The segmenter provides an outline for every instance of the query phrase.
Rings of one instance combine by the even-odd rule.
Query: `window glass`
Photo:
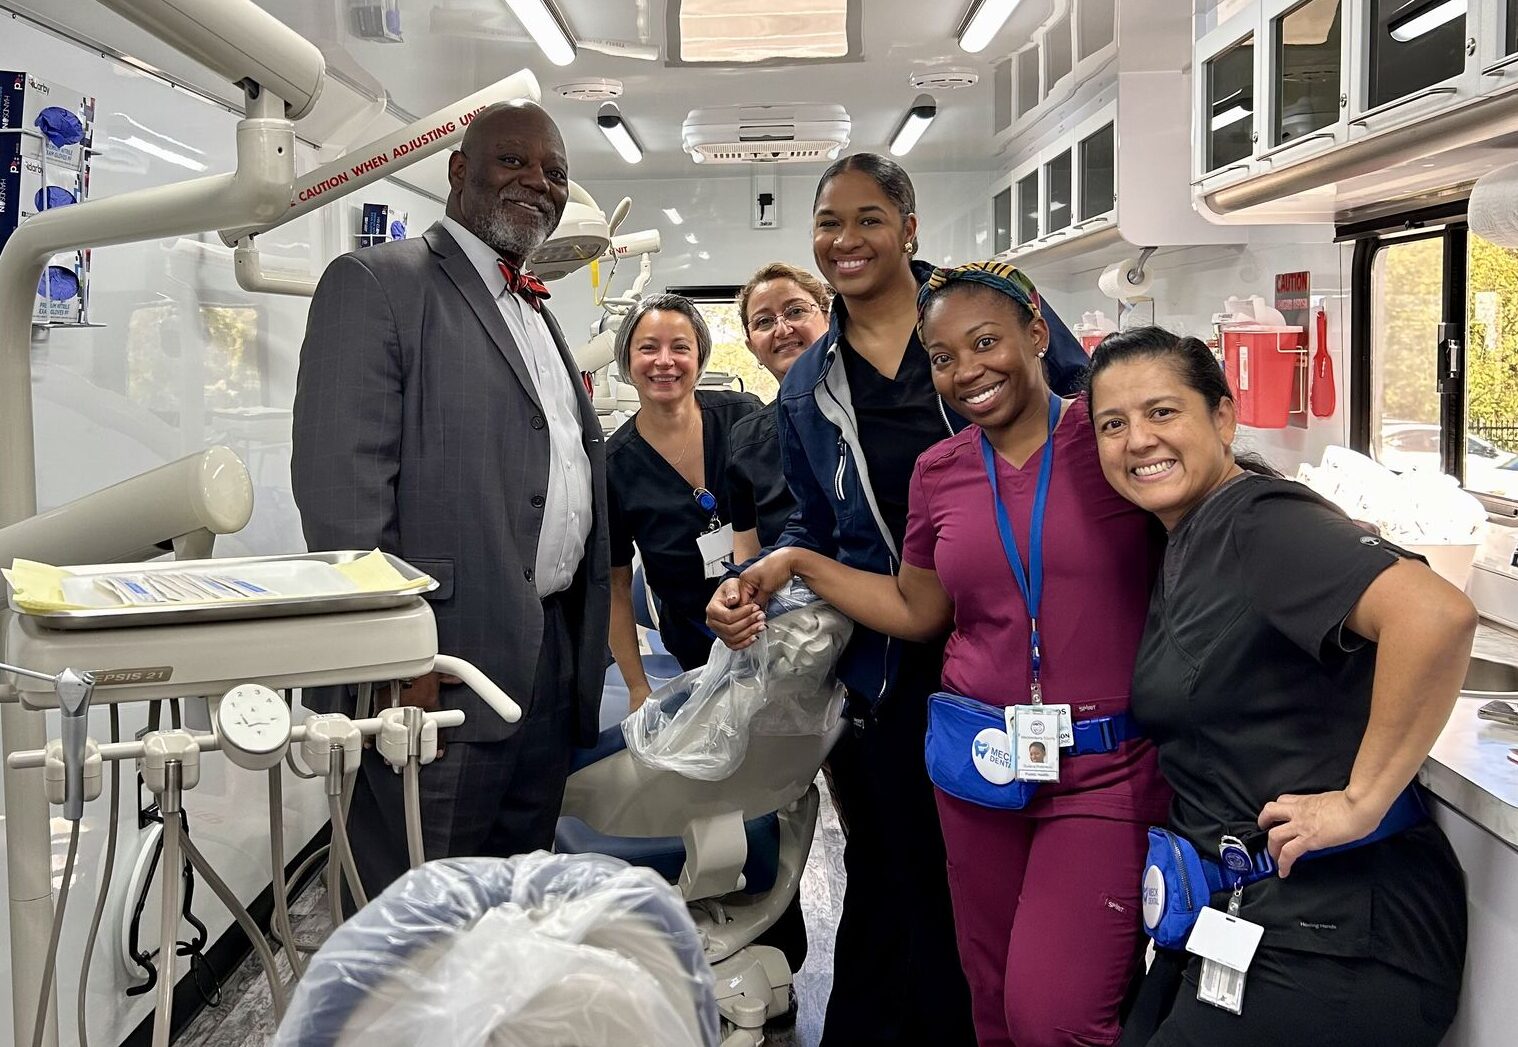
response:
[[[1048,233],[1066,228],[1071,224],[1072,182],[1072,157],[1068,151],[1060,154],[1046,165],[1045,170],[1048,197],[1044,231]]]
[[[996,194],[993,203],[994,241],[994,253],[998,254],[1009,249],[1012,245],[1012,191],[1010,187]]]
[[[1439,236],[1389,244],[1375,254],[1372,276],[1372,399],[1370,415],[1371,456],[1396,472],[1414,468],[1439,471],[1440,410],[1435,371],[1443,290],[1443,241]]]
[[[1271,145],[1280,145],[1331,125],[1338,119],[1341,90],[1341,31],[1343,8],[1342,0],[1308,0],[1272,23],[1274,53],[1273,74],[1276,78],[1276,108],[1273,115]]]
[[[1081,178],[1079,218],[1083,220],[1107,213],[1115,206],[1115,136],[1113,124],[1109,124],[1080,142],[1079,149]]]
[[[997,133],[1009,128],[1012,119],[1013,67],[1013,60],[1009,58],[999,63],[994,67],[993,82],[994,97],[993,102],[993,112],[994,128]]]
[[[734,287],[733,297],[725,300],[696,300],[696,304],[708,326],[713,341],[713,350],[701,383],[703,387],[741,388],[756,395],[766,403],[773,400],[778,390],[778,382],[755,358],[748,348],[735,301],[738,288]]]
[[[1026,243],[1037,238],[1039,234],[1039,217],[1040,211],[1038,171],[1034,171],[1017,182],[1017,244]]]
[[[1044,36],[1041,47],[1044,57],[1044,67],[1045,71],[1044,84],[1045,94],[1072,71],[1073,58],[1070,20],[1067,15],[1055,23]]]
[[[1080,0],[1077,11],[1079,39],[1078,45],[1081,59],[1088,58],[1114,42],[1116,0]]]
[[[1466,22],[1466,3],[1455,0],[1370,0],[1368,93],[1367,108],[1374,108],[1458,75],[1463,71],[1465,62]]]
[[[1206,62],[1207,91],[1206,169],[1213,172],[1251,156],[1253,147],[1252,141],[1254,105],[1254,35],[1250,35]]]
[[[1027,114],[1038,104],[1040,96],[1039,52],[1037,48],[1029,48],[1016,55],[1017,96],[1016,111],[1019,117]]]
[[[1504,28],[1505,54],[1510,55],[1518,52],[1518,0],[1505,0],[1505,24]]]
[[[1471,490],[1518,499],[1518,251],[1497,246],[1473,233],[1468,233],[1467,351],[1465,360],[1467,437],[1466,442],[1465,486]]]

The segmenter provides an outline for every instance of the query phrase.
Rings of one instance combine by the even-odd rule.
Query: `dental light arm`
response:
[[[223,228],[219,234],[226,245],[235,247],[247,238],[277,228],[423,158],[458,144],[476,114],[491,104],[519,99],[540,100],[542,91],[532,71],[523,69],[296,178],[287,210],[266,223]]]
[[[652,254],[659,252],[662,245],[660,233],[654,229],[620,236],[612,236],[607,256],[615,261],[632,256],[639,256],[639,273],[626,296],[603,298],[600,303],[606,311],[600,323],[603,329],[588,341],[572,351],[576,365],[582,372],[595,373],[613,362],[616,335],[624,316],[640,299],[652,275]],[[631,201],[624,199],[613,214],[612,229],[624,218]]]
[[[53,510],[0,529],[0,566],[8,567],[18,557],[56,565],[141,561],[162,555],[164,542],[182,543],[189,536],[228,534],[241,530],[251,518],[254,491],[246,467],[232,450],[218,446],[160,467],[81,498]],[[199,539],[208,557],[210,542]]]
[[[295,121],[311,114],[324,83],[325,63],[321,53],[313,44],[249,0],[99,0],[105,6],[236,84],[246,86],[249,82],[278,96],[284,103],[284,115]]]

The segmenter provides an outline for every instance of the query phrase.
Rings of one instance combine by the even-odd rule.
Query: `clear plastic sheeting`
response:
[[[335,932],[312,959],[275,1037],[275,1047],[411,1047],[422,1043],[471,1047],[713,1047],[720,1041],[714,978],[683,900],[658,874],[602,855],[559,855],[538,852],[509,859],[465,858],[434,861],[406,874]]]
[[[852,634],[853,622],[817,597],[796,580],[773,596],[766,609],[767,626],[753,645],[735,652],[716,641],[706,665],[675,678],[653,692],[643,705],[622,723],[629,751],[643,764],[698,780],[719,781],[731,776],[743,762],[751,734],[788,735],[824,735],[839,721],[846,691],[835,675],[837,660]]]

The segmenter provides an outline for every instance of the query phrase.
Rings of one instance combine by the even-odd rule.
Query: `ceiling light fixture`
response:
[[[662,211],[672,225],[678,226],[683,224],[683,218],[676,208],[667,208]]]
[[[616,103],[607,102],[602,105],[598,113],[597,123],[601,131],[620,156],[629,164],[637,164],[642,158],[642,150],[632,135]]]
[[[558,66],[569,65],[576,57],[576,48],[574,40],[550,0],[503,0],[549,61]]]
[[[1395,15],[1389,23],[1388,30],[1394,41],[1405,43],[1417,39],[1445,24],[1465,15],[1467,11],[1467,0],[1432,0],[1421,4],[1415,3],[1407,5],[1406,12]]]
[[[1017,7],[1021,0],[979,0],[964,21],[957,35],[960,48],[967,53],[975,54],[983,50],[997,34]]]
[[[904,156],[909,153],[935,118],[937,113],[936,101],[930,95],[922,94],[917,97],[894,135],[889,147],[891,154],[895,156]]]

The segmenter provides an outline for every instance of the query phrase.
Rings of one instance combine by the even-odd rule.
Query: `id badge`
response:
[[[1263,934],[1262,926],[1210,907],[1202,910],[1186,944],[1187,951],[1202,957],[1203,962],[1199,978],[1198,1000],[1235,1014],[1241,1014],[1247,972]]]
[[[734,547],[734,530],[730,523],[698,537],[697,542],[699,551],[704,564],[704,578],[710,579],[724,577],[725,573],[724,562],[732,560]]]
[[[1047,706],[1020,705],[1007,707],[1008,734],[1013,743],[1013,755],[1016,780],[1032,782],[1058,782],[1060,749],[1059,747],[1060,717],[1055,707]]]

